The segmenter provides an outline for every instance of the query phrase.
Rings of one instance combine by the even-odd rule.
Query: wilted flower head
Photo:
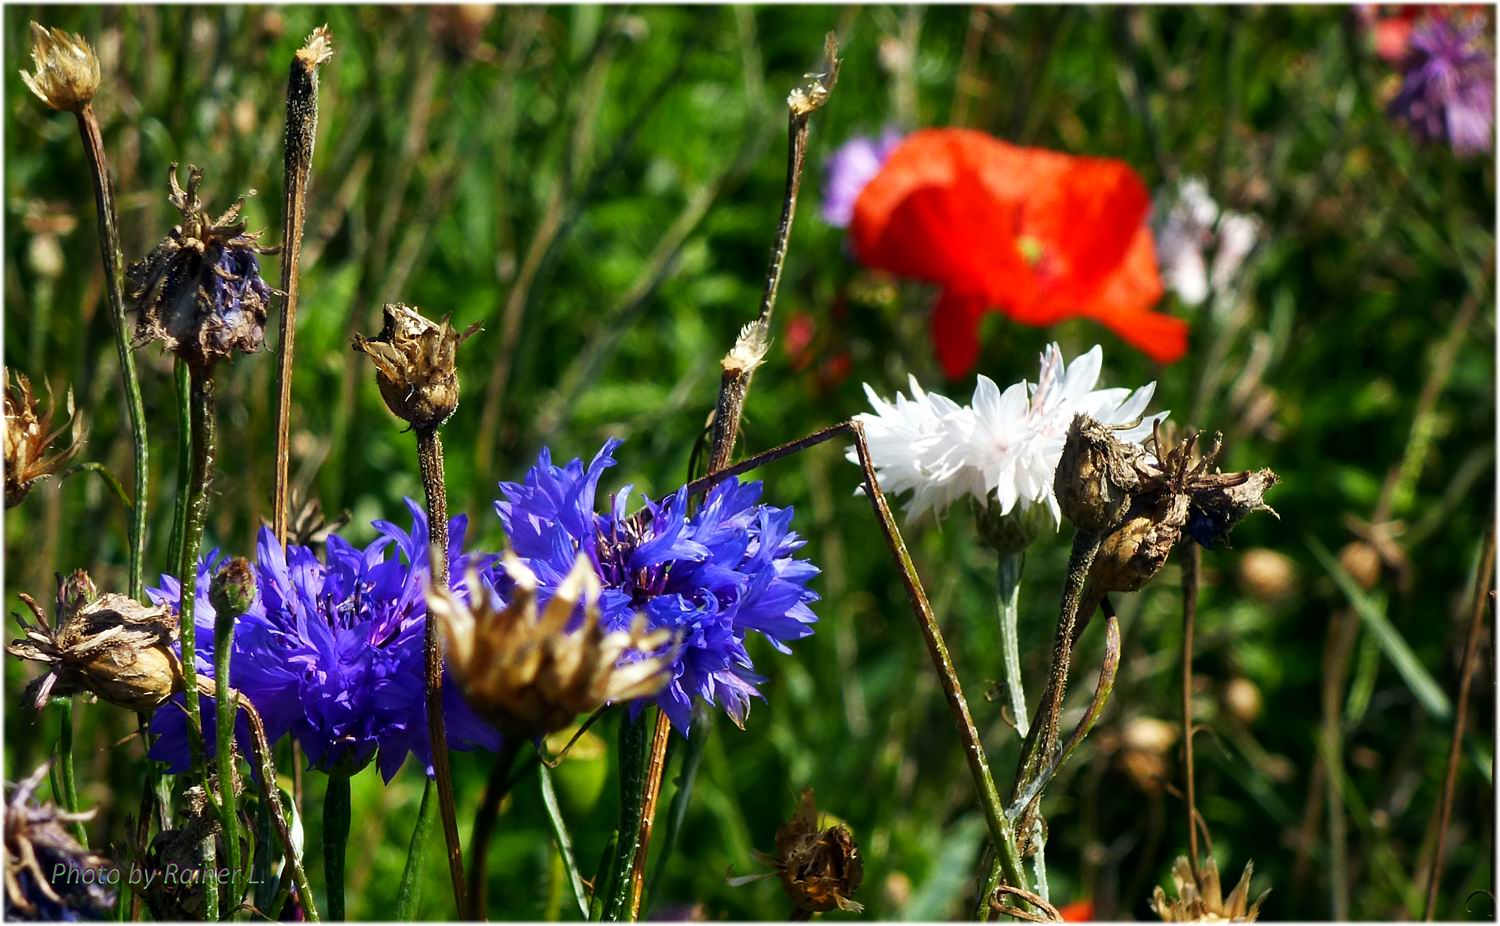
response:
[[[213,870],[204,856],[204,845],[210,838],[222,844],[223,832],[217,815],[210,810],[203,786],[196,784],[184,790],[186,813],[178,815],[171,829],[160,831],[152,841],[146,855],[145,866],[147,872],[157,876],[147,879],[142,892],[152,917],[160,921],[203,921],[206,916],[206,894],[202,873]],[[217,791],[217,772],[210,772],[210,784]],[[169,871],[182,873],[176,877],[166,876]],[[235,783],[237,792],[243,788],[238,779]],[[223,850],[219,844],[220,859]]]
[[[586,557],[602,584],[600,626],[607,631],[627,631],[643,613],[649,629],[669,632],[679,641],[666,686],[654,699],[679,732],[690,729],[694,698],[721,704],[734,722],[742,726],[760,681],[745,643],[751,631],[763,635],[778,651],[791,652],[786,643],[811,635],[816,617],[808,606],[818,598],[806,585],[820,570],[795,554],[806,542],[791,530],[793,510],[760,504],[761,484],[727,479],[711,488],[702,506],[690,516],[685,488],[658,503],[645,498],[641,515],[630,515],[629,486],[614,497],[605,515],[593,511],[598,483],[620,441],[611,438],[586,468],[579,458],[557,468],[545,448],[523,483],[502,483],[496,508],[518,558],[538,576],[538,601],[545,602],[561,586],[580,554]]]
[[[20,72],[21,79],[31,91],[53,109],[77,112],[90,104],[100,82],[99,62],[90,46],[81,35],[71,34],[57,28],[49,29],[31,21],[32,56],[35,73]]]
[[[852,899],[863,878],[862,861],[850,829],[842,823],[820,829],[812,788],[803,792],[794,816],[777,830],[775,863],[783,889],[798,911],[808,914],[838,909],[853,913],[863,912],[863,906]]]
[[[851,138],[838,148],[825,164],[825,179],[820,214],[824,222],[835,227],[847,227],[853,216],[855,203],[865,187],[879,172],[885,161],[900,143],[905,135],[893,127],[887,127],[878,137],[858,136]]]
[[[355,547],[336,534],[328,536],[323,560],[310,548],[279,544],[269,529],[261,530],[257,550],[255,600],[236,624],[230,683],[259,709],[271,742],[289,733],[301,744],[314,768],[357,771],[377,756],[381,775],[388,781],[412,752],[431,773],[431,752],[424,693],[424,630],[427,607],[425,591],[431,580],[427,520],[419,505],[406,501],[414,523],[409,533],[386,521],[374,522],[380,536],[366,548]],[[197,670],[201,678],[213,678],[215,608],[210,589],[219,564],[217,551],[200,562],[195,610]],[[443,693],[449,744],[452,749],[495,748],[498,735],[475,717],[452,682],[445,681]],[[174,701],[155,713],[150,729],[159,736],[150,754],[180,773],[189,763],[184,711]],[[449,572],[456,577],[488,565],[488,560],[461,553],[467,519],[460,517],[450,520]],[[164,575],[161,588],[149,590],[155,600],[176,607],[181,593],[179,580]],[[204,736],[211,742],[215,730],[210,698],[204,698]],[[249,754],[248,728],[242,718],[236,732],[245,754]],[[454,593],[467,602],[471,590],[460,580]]]
[[[1200,305],[1211,293],[1222,299],[1233,293],[1241,267],[1261,236],[1261,222],[1256,217],[1221,209],[1200,178],[1187,178],[1176,187],[1160,192],[1153,207],[1152,221],[1159,264],[1163,281],[1188,306]]]
[[[137,337],[158,341],[191,365],[206,368],[238,351],[252,353],[261,347],[272,289],[260,276],[258,254],[274,253],[276,249],[258,246],[259,233],[248,233],[240,213],[245,201],[243,197],[215,219],[205,211],[198,193],[203,174],[190,164],[186,191],[179,186],[175,162],[169,169],[170,201],[183,218],[146,257],[132,264],[127,272],[127,293],[138,315]]]
[[[446,588],[428,590],[428,609],[440,622],[447,644],[448,662],[469,705],[505,734],[530,738],[552,734],[604,704],[654,695],[666,682],[671,660],[669,631],[649,631],[640,615],[628,630],[606,631],[600,624],[600,582],[587,559],[580,556],[539,614],[537,576],[511,554],[504,556],[503,567],[512,584],[508,602],[501,607],[486,593],[474,611]],[[477,575],[470,574],[468,588],[483,588]],[[581,624],[574,617],[582,604]]]
[[[1142,417],[1154,393],[1154,382],[1138,389],[1094,389],[1102,368],[1102,349],[1097,346],[1068,365],[1055,342],[1042,352],[1038,382],[1021,381],[1002,390],[988,377],[979,375],[971,405],[961,406],[939,394],[926,392],[911,378],[911,400],[898,393],[894,403],[886,403],[866,384],[865,391],[876,413],[859,415],[882,486],[892,494],[912,491],[907,515],[914,519],[967,496],[983,510],[982,520],[991,521],[1038,507],[1045,508],[1055,526],[1062,516],[1052,484],[1074,414],[1086,414],[1119,429],[1116,433],[1121,441],[1138,442],[1150,435],[1152,424],[1166,417],[1167,412]],[[858,462],[852,448],[846,458]]]
[[[1490,26],[1481,15],[1463,19],[1454,11],[1442,16],[1435,12],[1423,17],[1412,29],[1408,51],[1402,65],[1404,75],[1402,87],[1390,104],[1391,115],[1407,122],[1417,139],[1430,142],[1447,142],[1458,155],[1469,155],[1490,151],[1494,142],[1495,88],[1494,48],[1486,41]]]
[[[166,607],[148,607],[119,594],[99,594],[86,572],[78,570],[65,580],[59,579],[55,620],[50,623],[43,609],[27,594],[18,595],[37,618],[35,626],[15,615],[25,636],[8,644],[6,650],[18,658],[44,663],[49,671],[29,684],[22,697],[40,712],[50,697],[66,697],[83,691],[128,710],[145,711],[154,709],[182,687],[181,665],[174,650],[178,627],[176,616]]]
[[[102,875],[112,867],[110,862],[77,843],[66,824],[92,818],[95,812],[66,813],[52,804],[41,804],[35,800],[35,791],[49,771],[45,764],[13,788],[6,804],[4,829],[6,918],[38,921],[107,920],[115,907],[115,893]]]
[[[1252,903],[1248,900],[1254,862],[1247,864],[1240,880],[1227,898],[1223,896],[1218,869],[1212,855],[1208,853],[1200,863],[1198,878],[1193,877],[1191,865],[1186,857],[1179,857],[1174,864],[1172,876],[1177,896],[1169,900],[1160,885],[1154,889],[1151,907],[1164,922],[1209,922],[1213,921],[1252,922],[1257,920],[1260,907],[1270,890],[1265,890]]]
[[[53,444],[63,433],[64,426],[53,428],[54,407],[41,412],[26,375],[17,373],[12,384],[7,373],[4,400],[5,431],[4,456],[5,480],[5,508],[11,508],[21,503],[37,481],[54,476],[75,457],[82,447],[84,427],[82,417],[75,413],[71,388],[67,394],[65,406],[72,431],[69,448],[49,454]]]
[[[415,308],[393,302],[384,306],[384,327],[375,338],[366,338],[357,334],[353,337],[353,348],[368,354],[377,367],[377,383],[388,408],[397,416],[419,430],[431,430],[440,426],[452,415],[459,402],[459,381],[456,365],[456,347],[480,329],[477,323],[460,333],[445,318],[439,323],[432,323]]]

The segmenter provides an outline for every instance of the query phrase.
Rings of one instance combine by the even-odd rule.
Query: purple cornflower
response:
[[[852,219],[856,201],[864,188],[878,173],[886,160],[905,137],[896,128],[886,128],[879,137],[857,136],[846,142],[836,150],[825,165],[824,197],[819,214],[828,225],[845,228]]]
[[[1495,81],[1493,50],[1484,40],[1487,23],[1477,16],[1461,22],[1455,14],[1439,15],[1435,13],[1424,17],[1413,30],[1405,63],[1403,86],[1390,105],[1391,114],[1406,121],[1417,138],[1424,141],[1446,141],[1459,156],[1490,151],[1494,141]]]
[[[328,537],[324,563],[309,548],[289,544],[284,553],[269,529],[261,529],[255,568],[257,593],[253,606],[236,624],[230,683],[258,707],[272,742],[289,733],[304,747],[311,767],[357,771],[377,755],[381,775],[389,782],[410,751],[432,775],[424,686],[423,634],[429,569],[427,520],[420,506],[407,499],[414,526],[409,533],[386,521],[373,522],[381,537],[361,550],[334,534]],[[453,684],[445,680],[443,695],[451,749],[498,748],[498,734],[475,717]],[[151,730],[161,736],[149,753],[179,773],[190,766],[185,720],[179,697],[156,712]],[[217,550],[200,563],[196,609],[198,673],[213,678],[214,611],[208,592],[218,559]],[[467,601],[466,570],[489,566],[489,558],[461,553],[467,518],[460,516],[450,522],[449,562],[456,595]],[[177,607],[181,592],[178,579],[163,575],[161,588],[148,590],[154,600]],[[202,713],[206,742],[213,742],[213,712],[206,697]],[[242,717],[237,731],[242,753],[248,755],[248,729]],[[386,556],[392,545],[401,555]]]
[[[594,511],[598,482],[620,440],[610,439],[586,469],[579,458],[557,468],[545,448],[523,484],[501,483],[504,498],[495,505],[516,554],[536,573],[544,598],[561,582],[580,552],[589,559],[602,581],[601,623],[607,630],[627,629],[637,613],[644,614],[651,629],[669,630],[679,638],[679,649],[669,683],[654,699],[679,731],[689,731],[694,698],[721,705],[733,721],[742,726],[762,678],[755,671],[744,641],[751,630],[762,635],[780,652],[789,653],[788,642],[811,635],[816,617],[808,606],[819,597],[806,586],[819,571],[811,562],[793,555],[806,542],[790,529],[793,510],[760,504],[761,484],[728,479],[711,489],[701,508],[689,516],[686,488],[657,503],[645,498],[641,518],[632,518],[628,486],[612,498],[608,514]]]

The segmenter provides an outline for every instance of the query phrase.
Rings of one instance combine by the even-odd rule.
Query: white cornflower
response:
[[[1166,411],[1146,418],[1143,413],[1154,392],[1154,382],[1139,389],[1094,389],[1103,363],[1099,345],[1067,365],[1055,342],[1042,352],[1039,377],[1035,386],[1023,381],[1002,390],[991,378],[979,376],[970,405],[961,406],[935,393],[926,392],[911,378],[912,401],[898,394],[894,404],[887,403],[866,386],[875,413],[859,415],[869,439],[872,458],[884,488],[891,493],[913,492],[906,509],[911,520],[931,510],[939,512],[965,495],[982,505],[995,505],[1002,516],[1044,503],[1056,524],[1061,517],[1053,491],[1053,478],[1073,415],[1085,413],[1107,425],[1133,425],[1117,435],[1123,440],[1140,443],[1150,435],[1155,421],[1166,418]]]
[[[1241,267],[1261,236],[1261,221],[1256,217],[1220,209],[1201,179],[1189,177],[1173,189],[1159,194],[1153,210],[1152,224],[1163,282],[1188,306],[1200,305],[1212,293],[1221,297],[1233,293]],[[1212,252],[1211,267],[1204,252]]]

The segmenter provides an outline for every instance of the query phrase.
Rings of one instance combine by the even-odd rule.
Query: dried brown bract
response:
[[[71,34],[59,29],[49,29],[31,21],[32,55],[35,73],[20,72],[21,79],[31,91],[51,108],[62,111],[78,112],[89,105],[96,92],[101,79],[99,62],[93,50],[81,35]]]
[[[862,882],[863,870],[858,848],[848,827],[841,823],[824,829],[819,828],[813,789],[804,790],[794,816],[777,831],[775,865],[783,888],[797,910],[810,914],[837,909],[855,913],[862,912],[863,906],[851,898]]]
[[[99,875],[112,865],[77,842],[66,824],[91,819],[96,811],[69,814],[50,804],[43,805],[33,800],[36,789],[47,776],[48,768],[45,764],[16,786],[6,806],[4,832],[6,918],[58,921],[108,919],[114,905],[113,891],[107,887],[108,878]]]
[[[805,83],[792,91],[786,101],[793,118],[803,119],[825,104],[836,84],[842,61],[837,57],[838,48],[834,33],[830,32],[825,36],[824,59],[820,71],[805,75]]]
[[[1187,857],[1179,857],[1173,866],[1173,881],[1176,888],[1176,897],[1169,900],[1160,885],[1154,889],[1151,907],[1164,922],[1252,922],[1257,920],[1260,907],[1270,890],[1265,890],[1252,902],[1248,901],[1254,862],[1247,864],[1240,880],[1227,898],[1223,896],[1218,870],[1210,854],[1200,864],[1199,875],[1195,880]]]
[[[1063,515],[1081,531],[1102,532],[1117,526],[1125,516],[1134,495],[1141,487],[1150,470],[1148,453],[1138,445],[1125,443],[1115,438],[1111,428],[1086,415],[1080,414],[1075,416],[1070,426],[1054,479],[1054,491]]]
[[[441,426],[457,408],[460,390],[456,362],[456,346],[481,329],[477,323],[460,333],[453,328],[446,317],[438,324],[428,320],[417,308],[392,302],[384,307],[384,327],[375,338],[354,335],[353,348],[368,354],[377,367],[377,383],[384,401],[393,413],[419,430],[433,430]]]
[[[67,393],[65,407],[71,427],[70,447],[50,453],[53,445],[65,430],[64,426],[53,427],[55,407],[41,411],[26,375],[17,373],[13,383],[7,374],[4,401],[5,431],[4,455],[5,477],[5,508],[11,508],[21,503],[37,481],[54,476],[81,451],[84,430],[82,417],[76,414],[71,390]]]
[[[469,574],[466,585],[482,602],[473,610],[448,590],[433,588],[428,593],[429,612],[439,621],[447,644],[448,662],[469,705],[508,736],[535,737],[561,730],[580,716],[610,702],[630,700],[655,694],[668,680],[667,671],[673,660],[671,633],[648,630],[642,615],[628,631],[607,631],[600,626],[599,581],[587,559],[581,557],[539,614],[536,576],[512,554],[507,553],[503,563],[514,584],[508,604],[498,608],[487,596],[476,574]],[[582,623],[575,631],[568,630],[581,603]]]
[[[178,818],[173,829],[158,832],[146,853],[145,870],[157,876],[146,881],[144,895],[147,906],[154,918],[160,921],[201,921],[205,919],[206,901],[203,879],[205,871],[211,876],[215,866],[206,863],[203,844],[212,837],[222,850],[222,828],[215,812],[209,807],[202,785],[194,785],[184,792],[188,813]],[[209,783],[215,794],[219,792],[218,773],[210,773]],[[243,782],[237,776],[234,782],[237,794],[243,789]],[[165,877],[167,871],[179,872],[177,877]]]
[[[187,189],[180,187],[175,162],[169,169],[169,200],[183,219],[145,258],[132,264],[127,272],[127,296],[137,312],[137,338],[159,341],[189,364],[205,369],[237,352],[254,352],[262,346],[268,307],[273,290],[261,277],[258,256],[278,250],[258,245],[259,233],[248,233],[240,213],[246,200],[243,196],[215,219],[204,209],[199,193],[203,172],[189,164]]]
[[[79,570],[59,584],[55,622],[50,623],[41,607],[29,595],[19,594],[38,622],[34,625],[15,615],[25,636],[8,644],[6,650],[21,659],[42,662],[49,671],[29,684],[22,697],[40,711],[49,699],[87,692],[107,702],[130,710],[145,711],[155,709],[183,686],[180,660],[170,647],[177,637],[178,619],[167,606],[148,607],[117,593],[100,596],[85,571]]]

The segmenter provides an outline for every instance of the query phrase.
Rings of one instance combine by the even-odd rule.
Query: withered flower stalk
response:
[[[33,393],[30,382],[24,374],[16,373],[13,380],[8,373],[3,376],[6,385],[4,399],[5,435],[4,440],[5,508],[14,507],[22,502],[36,482],[55,476],[81,451],[84,432],[82,417],[76,413],[71,388],[66,395],[67,422],[54,428],[55,402],[43,412]],[[71,426],[70,446],[52,453],[53,446],[70,422]]]
[[[848,827],[841,823],[825,828],[820,828],[812,788],[807,788],[802,794],[793,817],[779,828],[776,837],[776,856],[772,860],[783,888],[794,907],[790,919],[807,921],[813,914],[837,909],[852,913],[863,913],[863,906],[851,898],[862,882],[863,870],[858,848]]]
[[[325,25],[317,28],[293,57],[288,79],[284,140],[284,176],[285,196],[282,243],[281,288],[284,294],[278,350],[277,392],[278,396],[273,511],[273,533],[284,547],[287,541],[287,486],[290,450],[290,419],[296,311],[299,291],[299,265],[308,190],[318,119],[318,69],[333,55],[332,34]]]
[[[453,674],[469,706],[501,731],[505,743],[495,764],[472,832],[469,909],[474,916],[484,916],[486,855],[499,806],[508,788],[511,764],[523,743],[562,730],[577,718],[606,704],[651,696],[665,684],[673,657],[670,632],[648,630],[643,616],[627,631],[607,631],[600,625],[599,580],[588,560],[581,555],[544,609],[537,609],[537,577],[512,554],[505,555],[504,566],[514,584],[509,603],[500,608],[485,596],[472,610],[448,590],[434,587],[428,597],[429,612],[437,619],[446,640]],[[471,574],[466,582],[471,595],[486,596],[477,574]],[[571,633],[566,629],[581,605],[583,624]]]
[[[134,486],[129,545],[129,595],[137,600],[143,597],[143,561],[146,536],[148,447],[143,404],[128,331],[123,290],[124,267],[113,192],[101,130],[91,104],[100,82],[100,68],[95,54],[83,37],[56,29],[48,30],[34,22],[30,26],[35,74],[21,73],[27,86],[51,108],[74,113],[87,159],[95,201],[100,251],[132,432],[134,459]]]
[[[769,350],[772,316],[790,240],[806,157],[811,115],[825,104],[836,84],[841,63],[834,33],[826,34],[821,70],[805,75],[805,82],[792,90],[787,99],[788,129],[787,171],[781,212],[768,264],[757,318],[744,326],[728,354],[721,360],[722,374],[711,434],[708,474],[714,473],[728,466],[737,439],[745,401],[754,374]],[[645,868],[665,767],[671,725],[665,714],[659,712],[645,771],[640,820],[622,822],[622,831],[627,827],[636,833],[634,855],[630,862],[628,884],[631,919],[639,918]]]
[[[385,305],[383,329],[375,338],[353,336],[353,349],[366,353],[377,367],[377,385],[389,409],[415,430],[419,465],[426,500],[429,531],[428,552],[434,588],[446,590],[449,583],[449,534],[442,444],[437,431],[458,407],[460,388],[456,362],[457,346],[480,329],[477,323],[460,333],[446,319],[435,324],[411,306],[393,303]],[[460,918],[472,918],[465,883],[442,701],[443,657],[437,622],[429,611],[425,628],[426,697],[434,770],[455,903]]]

